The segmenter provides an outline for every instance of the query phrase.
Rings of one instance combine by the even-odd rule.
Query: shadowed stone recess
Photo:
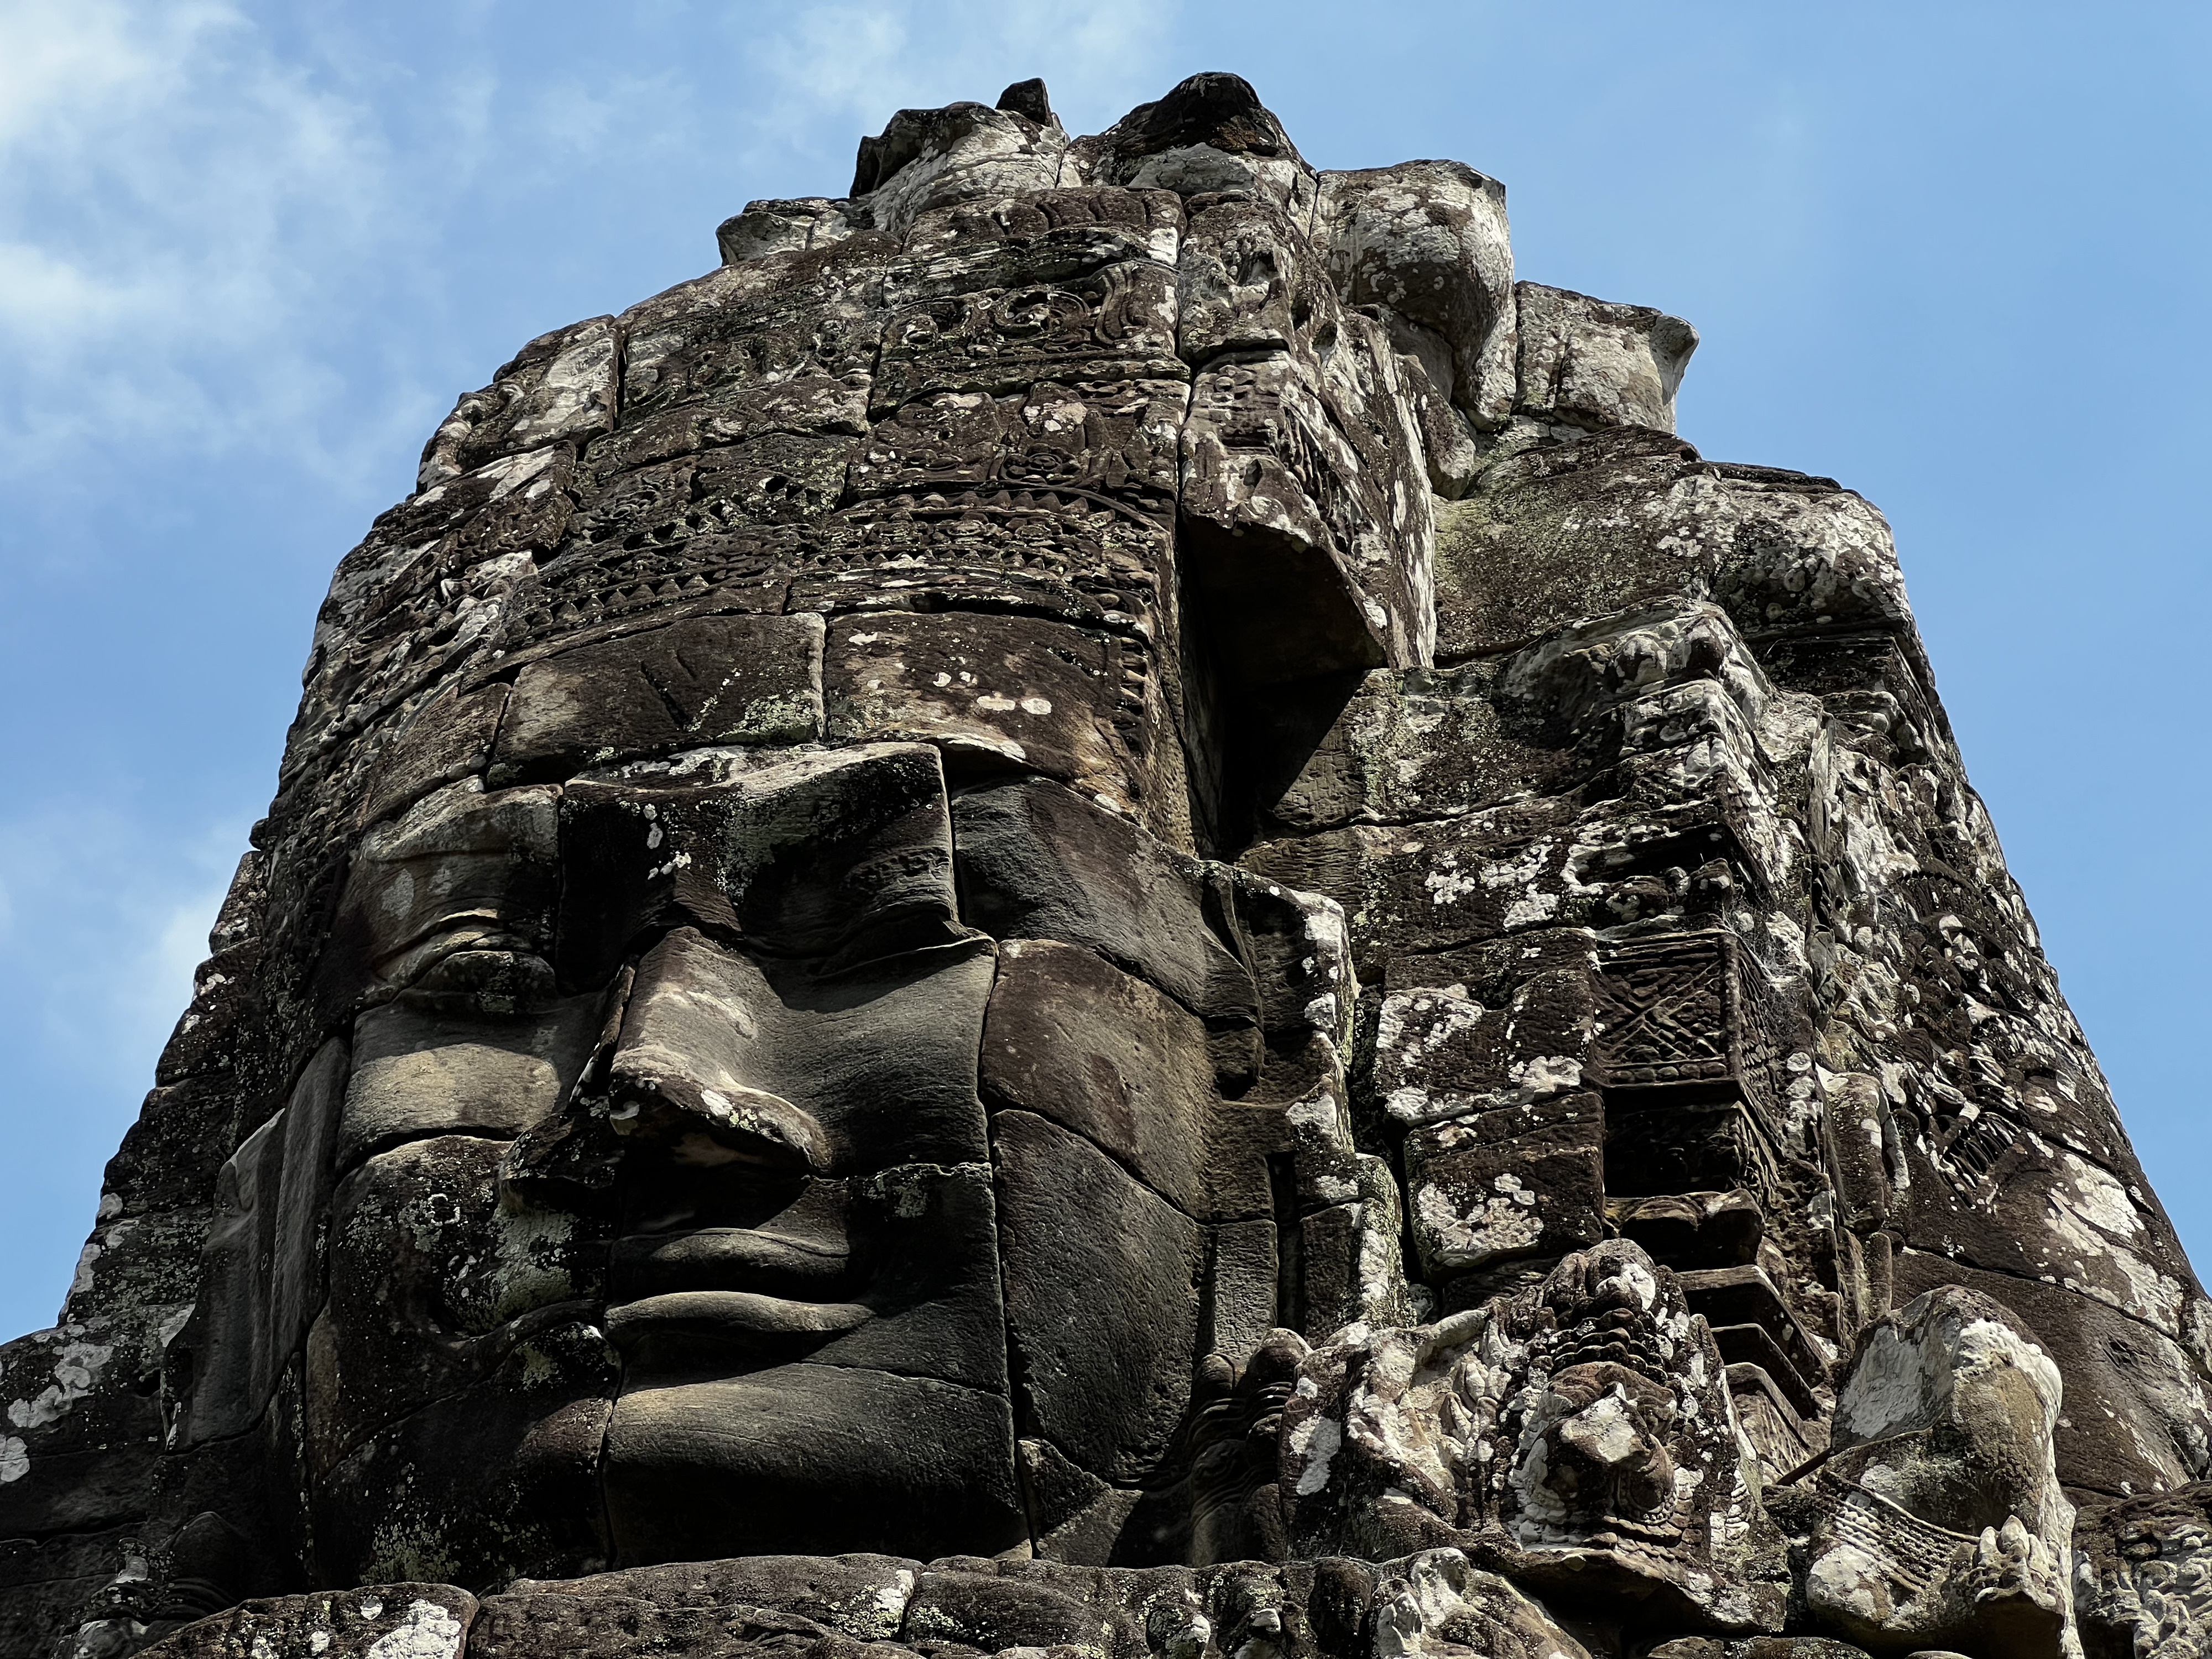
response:
[[[1516,274],[1502,183],[1457,161],[1320,170],[1237,76],[1200,74],[1092,137],[1066,132],[1042,82],[890,120],[860,144],[849,193],[746,204],[703,276],[527,343],[431,434],[415,489],[338,562],[278,775],[53,1328],[0,1345],[0,1652],[51,1659],[2212,1659],[2212,1312],[2130,1144],[1952,741],[1882,515],[1833,479],[1706,459],[1674,428],[1690,325]]]

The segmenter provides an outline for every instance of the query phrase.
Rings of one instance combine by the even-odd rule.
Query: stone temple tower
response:
[[[1943,1651],[1984,1659],[2195,1659],[2212,1606],[2208,1306],[2064,1002],[1944,720],[1882,516],[1832,479],[1707,459],[1674,433],[1674,395],[1697,337],[1681,319],[1516,278],[1502,185],[1454,161],[1317,172],[1241,79],[1210,74],[1074,139],[1037,83],[890,120],[842,198],[756,202],[724,224],[708,275],[531,342],[432,434],[418,483],[337,567],[279,775],[54,1327],[0,1348],[0,1651],[87,1656],[1080,1656],[1093,1659],[1834,1659]]]

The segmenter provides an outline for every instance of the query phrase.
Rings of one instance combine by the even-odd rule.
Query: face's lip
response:
[[[653,1370],[733,1359],[775,1362],[797,1358],[873,1318],[873,1310],[849,1299],[854,1274],[849,1253],[833,1245],[765,1229],[704,1227],[622,1237],[613,1246],[605,1334],[628,1361]]]
[[[795,1295],[801,1300],[827,1301],[843,1291],[852,1274],[852,1260],[846,1250],[771,1230],[731,1227],[704,1227],[623,1237],[613,1245],[611,1279],[614,1300],[625,1303],[675,1293],[727,1291]]]
[[[856,1328],[874,1317],[873,1310],[860,1304],[808,1302],[743,1291],[714,1290],[681,1291],[650,1296],[607,1309],[605,1330],[611,1342],[627,1355],[638,1351],[688,1351],[707,1348],[779,1352],[793,1348],[808,1349]]]

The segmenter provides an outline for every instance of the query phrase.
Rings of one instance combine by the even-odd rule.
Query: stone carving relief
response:
[[[1092,137],[1069,136],[1041,84],[893,119],[862,145],[848,195],[753,203],[720,227],[715,270],[526,345],[431,435],[415,490],[337,564],[279,775],[55,1328],[0,1347],[0,1651],[75,1656],[1097,1655],[1097,1659],[1827,1659],[2202,1654],[2208,1307],[2063,1000],[1947,730],[1881,515],[1830,479],[1706,459],[1674,431],[1688,324],[1516,277],[1502,184],[1455,161],[1318,170],[1237,76],[1203,74]]]
[[[1974,1292],[1950,1286],[1925,1294],[1865,1331],[1836,1407],[1830,1455],[1815,1474],[1816,1506],[1804,1592],[1809,1613],[1828,1627],[1872,1647],[1905,1645],[2019,1653],[2072,1650],[2069,1559],[2075,1512],[2057,1483],[2051,1443],[2063,1395],[2057,1366],[2021,1334],[2008,1310]]]
[[[1319,1350],[1303,1368],[1284,1415],[1282,1490],[1295,1552],[1387,1559],[1451,1546],[1504,1565],[1523,1584],[1610,1593],[1637,1607],[1653,1601],[1685,1620],[1750,1628],[1778,1621],[1785,1586],[1751,1560],[1759,1516],[1719,1352],[1706,1322],[1691,1313],[1680,1280],[1633,1243],[1618,1239],[1563,1257],[1540,1283],[1430,1326],[1376,1333]]]

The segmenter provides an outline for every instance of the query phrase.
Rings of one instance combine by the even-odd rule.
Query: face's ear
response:
[[[218,1203],[204,1246],[196,1309],[168,1370],[174,1394],[170,1443],[183,1449],[247,1432],[267,1409],[314,1316],[319,1294],[319,1230],[328,1212],[335,1173],[332,1152],[349,1070],[349,1043],[335,1037],[324,1044],[295,1084],[285,1105],[249,1135],[222,1168],[217,1184]]]

